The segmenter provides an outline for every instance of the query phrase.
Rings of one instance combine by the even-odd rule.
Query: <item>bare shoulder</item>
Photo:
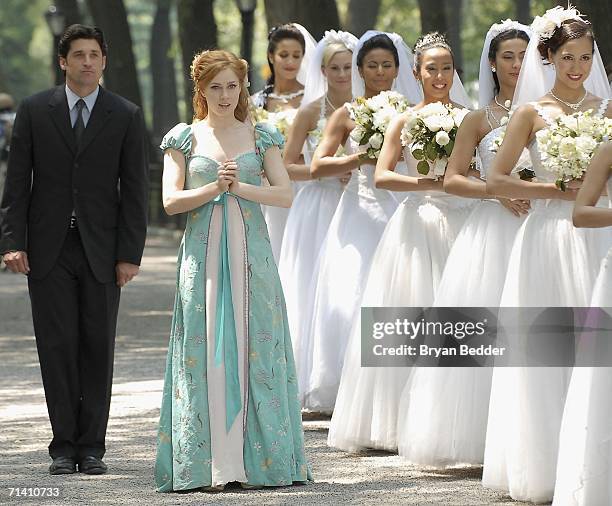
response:
[[[295,120],[305,124],[312,125],[316,125],[316,123],[320,114],[320,105],[318,101],[313,101],[307,105],[298,109]]]

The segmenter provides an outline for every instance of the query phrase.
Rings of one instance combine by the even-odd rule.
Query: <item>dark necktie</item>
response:
[[[76,104],[77,113],[77,117],[73,127],[73,129],[77,146],[79,146],[81,141],[82,135],[85,129],[85,126],[82,113],[85,106],[86,105],[83,99],[79,99]]]

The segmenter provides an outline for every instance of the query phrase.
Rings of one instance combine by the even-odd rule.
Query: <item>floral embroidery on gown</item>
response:
[[[297,379],[283,294],[260,204],[235,196],[228,192],[188,213],[186,228],[177,258],[177,288],[169,344],[158,435],[155,480],[159,491],[164,492],[222,485],[234,481],[260,486],[278,486],[311,480],[311,475],[305,456]],[[174,127],[163,139],[161,149],[173,148],[183,152],[186,162],[185,189],[196,188],[215,181],[219,162],[205,155],[191,153],[192,137],[191,126],[182,123]],[[284,141],[276,128],[258,123],[255,127],[255,149],[236,156],[242,182],[260,186],[264,152],[272,146],[282,147]]]

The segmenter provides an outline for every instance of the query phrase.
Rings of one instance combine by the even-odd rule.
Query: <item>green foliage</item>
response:
[[[2,9],[0,17],[0,91],[12,94],[17,100],[46,88],[53,83],[52,62],[52,38],[43,16],[49,4],[46,0],[31,0],[27,2],[20,0],[2,0]]]

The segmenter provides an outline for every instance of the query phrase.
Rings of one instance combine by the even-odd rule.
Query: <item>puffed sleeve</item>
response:
[[[160,145],[160,149],[164,151],[167,149],[175,149],[181,151],[187,158],[191,152],[192,143],[191,126],[184,123],[179,123],[170,130],[163,138]]]
[[[276,146],[282,149],[285,143],[284,138],[277,128],[267,123],[262,122],[255,125],[256,138],[255,143],[257,149],[262,157],[266,150],[273,146]]]

